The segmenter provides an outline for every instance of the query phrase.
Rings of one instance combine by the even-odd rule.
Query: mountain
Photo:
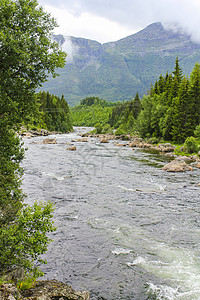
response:
[[[129,100],[134,98],[138,91],[141,97],[145,93],[161,74],[165,75],[167,71],[171,73],[174,68],[176,56],[179,58],[181,68],[185,74],[190,74],[194,66],[196,61],[200,61],[200,45],[192,42],[190,36],[182,32],[176,32],[172,30],[167,30],[158,22],[150,25],[137,33],[122,39],[118,41],[101,44],[96,41],[82,38],[70,37],[59,35],[54,36],[54,39],[59,42],[68,54],[66,67],[57,72],[61,75],[55,79],[51,78],[44,85],[42,89],[59,96],[64,95],[70,106],[78,104],[81,99],[90,96],[96,96],[104,99],[108,101],[116,101]]]

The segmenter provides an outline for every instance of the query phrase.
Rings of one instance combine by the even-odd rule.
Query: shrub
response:
[[[47,247],[51,239],[46,235],[51,232],[52,232],[56,229],[53,224],[52,217],[53,208],[51,202],[45,203],[39,203],[35,202],[32,206],[25,206],[17,214],[14,222],[0,227],[0,272],[3,274],[8,271],[10,271],[18,267],[22,268],[28,273],[30,277],[28,281],[30,281],[30,278],[36,278],[44,274],[38,267],[36,263],[47,263],[40,256],[47,251]],[[22,285],[26,285],[24,282]]]
[[[193,137],[191,137],[193,136],[189,137],[185,140],[184,147],[184,151],[187,153],[194,153],[198,152],[198,144],[197,140]]]
[[[105,124],[102,129],[101,133],[105,134],[108,133],[112,132],[112,130],[110,124]]]
[[[95,126],[95,130],[97,134],[100,134],[102,131],[102,125],[99,123],[98,123],[93,126]]]
[[[115,135],[118,136],[125,134],[125,131],[124,130],[121,126],[115,131]]]
[[[36,279],[34,276],[26,276],[28,277],[24,280],[20,280],[17,284],[17,288],[21,290],[26,290],[32,288],[34,286]]]

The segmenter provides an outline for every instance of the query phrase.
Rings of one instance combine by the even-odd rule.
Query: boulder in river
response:
[[[124,143],[117,143],[114,145],[119,146],[124,146],[124,147],[128,145]]]
[[[176,148],[176,146],[172,146],[170,143],[166,143],[164,144],[159,144],[159,151],[162,152],[166,153],[169,152],[173,152]]]
[[[77,142],[88,142],[88,139],[85,137],[77,139]]]
[[[56,139],[47,138],[43,140],[43,144],[56,144],[57,143]]]
[[[68,147],[67,150],[72,151],[74,151],[78,149],[74,146],[70,147]]]
[[[186,162],[184,163],[190,163],[194,162],[194,158],[191,156],[177,156],[176,159],[176,161],[180,161],[181,160]]]
[[[100,143],[109,143],[108,139],[106,138],[101,138],[100,141]]]
[[[164,166],[162,169],[165,171],[170,172],[178,172],[193,171],[193,168],[185,163],[185,161],[181,160],[174,160]]]

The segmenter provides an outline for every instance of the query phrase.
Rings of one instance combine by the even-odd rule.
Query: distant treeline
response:
[[[167,140],[172,140],[180,142],[184,141],[188,136],[192,136],[196,127],[200,122],[200,64],[196,63],[189,78],[183,75],[177,58],[176,60],[175,69],[170,75],[168,72],[164,78],[161,74],[159,78],[151,88],[148,95],[143,97],[142,104],[142,108],[137,120],[139,133],[143,137],[153,136],[157,137],[161,137]]]
[[[23,123],[29,128],[34,129],[40,128],[44,128],[50,131],[68,132],[72,130],[73,128],[72,124],[71,113],[67,102],[63,96],[59,97],[49,93],[47,90],[47,92],[43,91],[35,95],[37,99],[37,106],[35,110],[26,119]]]
[[[200,64],[196,63],[190,77],[184,76],[181,69],[177,58],[175,63],[175,67],[173,72],[164,76],[160,75],[159,79],[151,87],[147,94],[140,100],[138,92],[133,100],[114,103],[107,102],[97,98],[87,98],[82,100],[79,106],[75,106],[72,110],[73,122],[74,125],[89,126],[94,126],[95,124],[99,131],[105,127],[110,131],[117,129],[117,134],[132,133],[137,132],[141,137],[146,138],[154,137],[160,139],[182,142],[188,137],[194,135],[195,128],[200,124]]]
[[[68,104],[63,95],[62,94],[61,98],[52,94],[51,93],[42,91],[44,92],[40,92],[37,96],[39,101],[40,106],[39,108],[42,114],[44,122],[48,130],[52,131],[56,131],[67,132],[71,131],[73,127],[71,118],[70,114],[70,110]]]
[[[133,100],[113,103],[96,97],[88,97],[80,101],[80,104],[70,109],[66,101],[63,96],[59,97],[46,92],[41,92],[37,94],[38,106],[38,111],[33,113],[32,119],[28,120],[31,124],[38,125],[52,131],[56,131],[67,132],[72,130],[72,125],[77,126],[95,126],[98,133],[115,132],[118,134],[137,133],[143,138],[154,138],[179,142],[183,142],[188,136],[193,136],[196,128],[200,128],[200,64],[196,63],[189,78],[184,76],[181,69],[177,58],[175,63],[175,67],[173,72],[164,76],[162,74],[151,88],[140,100],[138,92]]]
[[[91,127],[98,123],[102,124],[106,124],[108,121],[109,116],[112,112],[113,106],[117,105],[115,104],[117,103],[108,102],[97,97],[88,97],[80,101],[80,105],[75,106],[71,109],[72,115],[73,125],[76,126],[86,126]]]

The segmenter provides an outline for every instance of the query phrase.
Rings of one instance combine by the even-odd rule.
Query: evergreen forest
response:
[[[185,142],[186,138],[194,135],[198,137],[198,133],[200,125],[200,64],[196,63],[189,77],[184,75],[180,67],[178,57],[175,62],[174,71],[158,78],[154,84],[152,84],[147,94],[140,100],[138,92],[133,100],[114,103],[105,102],[101,100],[91,104],[88,100],[82,100],[79,106],[75,106],[72,111],[73,124],[77,126],[95,126],[99,134],[101,132],[100,127],[104,132],[106,127],[111,133],[114,129],[115,134],[127,134],[136,133],[143,138],[154,138],[158,140],[173,141],[179,143]]]
[[[60,97],[53,95],[52,95],[47,91],[48,92],[43,91],[38,93],[37,96],[40,114],[40,124],[43,124],[43,128],[44,127],[51,131],[69,132],[73,129],[70,111],[68,104],[63,95]],[[35,124],[37,124],[39,120],[34,120]]]

